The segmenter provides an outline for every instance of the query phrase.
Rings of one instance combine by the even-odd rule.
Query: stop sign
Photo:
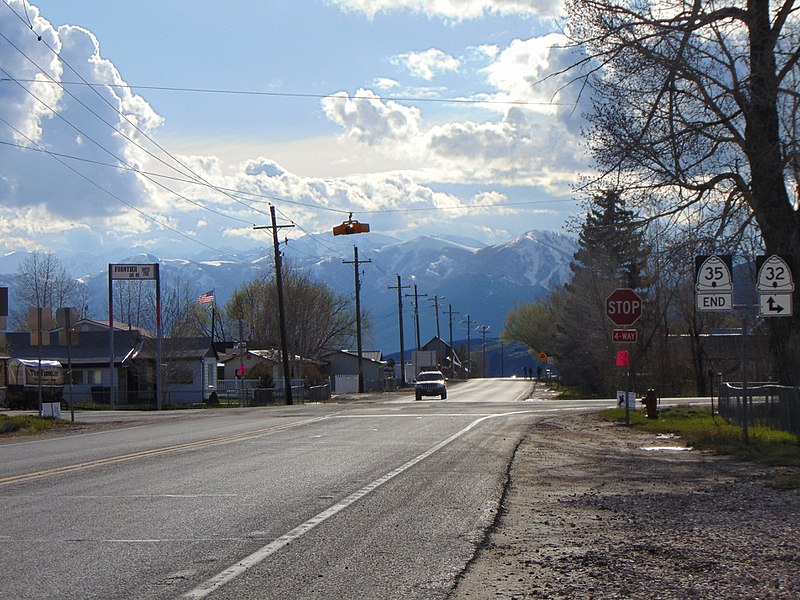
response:
[[[606,313],[609,318],[615,325],[624,326],[628,326],[632,325],[641,317],[642,311],[642,299],[634,290],[627,288],[618,288],[607,297],[606,302]]]

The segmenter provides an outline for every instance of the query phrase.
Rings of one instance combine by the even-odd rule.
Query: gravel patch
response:
[[[620,425],[600,422],[592,414],[557,418],[534,426],[517,451],[503,508],[493,531],[450,595],[454,600],[559,598],[626,599],[740,598],[745,599],[800,599],[800,495],[768,487],[777,470],[693,450],[686,450],[679,439],[658,436]]]

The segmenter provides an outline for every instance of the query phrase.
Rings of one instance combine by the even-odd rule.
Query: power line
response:
[[[169,86],[144,85],[125,83],[95,83],[85,82],[52,82],[64,86],[70,85],[96,87],[111,87],[115,88],[188,93],[253,96],[287,98],[378,101],[411,102],[441,104],[532,106],[572,106],[589,105],[586,103],[542,101],[506,100],[471,98],[438,98],[411,96],[351,95],[338,92],[328,94],[297,92],[270,92],[252,90]],[[24,81],[37,81],[35,80],[20,80]]]
[[[250,223],[239,218],[233,217],[207,207],[171,189],[138,170],[132,165],[128,163],[122,158],[116,155],[97,141],[91,136],[72,123],[61,114],[55,110],[30,90],[12,78],[11,80],[18,84],[23,90],[58,118],[98,148],[109,155],[127,168],[128,170],[137,172],[157,186],[178,197],[202,209],[218,215],[244,223]],[[9,127],[24,137],[30,142],[35,143],[12,125],[6,121]],[[34,144],[45,153],[50,153],[38,144]],[[0,66],[0,72],[9,75],[9,73]],[[71,168],[75,173],[79,171]],[[1,32],[0,37],[4,37]]]
[[[91,84],[58,53],[44,41],[42,37],[35,32],[29,18],[27,20],[28,27],[42,44],[64,65],[81,80],[83,84],[89,87],[101,100],[145,138],[154,145],[193,177],[209,186],[214,187],[213,185],[164,148],[123,113],[96,90],[97,84]],[[3,38],[18,52],[52,82],[60,87],[88,111],[113,130],[159,162],[179,173],[180,170],[164,161],[114,126],[106,121],[63,86],[63,82],[58,82],[45,70],[26,54],[4,35],[0,33]],[[6,5],[18,19],[24,23],[26,22],[10,5]],[[31,95],[34,95],[22,85],[18,80],[14,80]],[[222,194],[227,195],[224,191],[214,188]],[[99,87],[110,87],[100,83]],[[232,200],[239,202],[239,200],[231,196]],[[50,111],[55,113],[52,108],[47,107]]]
[[[225,218],[246,224],[250,222],[213,209],[183,195],[156,180],[162,178],[208,187],[253,211],[264,214],[259,208],[245,202],[241,197],[245,195],[302,206],[310,209],[346,213],[349,209],[336,209],[263,194],[242,191],[215,185],[193,170],[152,138],[124,113],[99,92],[97,88],[143,89],[200,93],[235,94],[284,97],[325,98],[363,100],[383,100],[475,104],[506,104],[553,105],[553,102],[533,102],[454,98],[421,98],[394,96],[359,95],[262,92],[247,90],[189,88],[89,82],[43,39],[35,31],[28,15],[21,15],[6,2],[9,9],[63,65],[82,81],[68,82],[56,80],[4,34],[0,33],[2,38],[49,80],[14,78],[8,71],[2,70],[9,78],[49,111],[118,162],[110,167],[133,171],[159,187],[199,208]],[[177,173],[178,177],[139,170],[94,139],[68,120],[22,84],[24,82],[48,83],[57,85],[80,105],[109,128],[161,164]],[[84,86],[90,89],[116,114],[175,163],[171,165],[107,120],[67,89],[67,86]],[[561,202],[565,200],[546,200],[509,203],[479,204],[440,207],[428,206],[409,208],[392,208],[358,211],[364,214],[399,213],[450,210],[471,210],[487,208],[510,207]],[[36,144],[36,148],[27,147],[27,149],[49,154],[83,178],[89,180],[86,176],[66,164],[63,159],[82,160],[100,165],[105,163],[51,152]],[[139,209],[134,209],[160,225],[186,236],[177,230],[169,227]],[[334,252],[334,247],[323,244],[320,238],[301,228],[317,243]],[[107,190],[103,190],[124,204],[133,207]]]
[[[373,209],[360,209],[356,211],[349,208],[338,208],[318,205],[278,196],[208,184],[185,178],[140,169],[126,165],[106,163],[97,160],[56,152],[42,148],[37,148],[0,140],[0,144],[30,151],[44,153],[63,158],[115,169],[125,170],[156,178],[168,179],[173,181],[207,187],[215,191],[224,191],[232,194],[236,194],[241,203],[245,201],[242,197],[247,196],[271,202],[281,202],[315,210],[340,214],[348,214],[356,212],[360,214],[388,214],[422,212],[493,208],[510,208],[537,205],[571,203],[575,200],[560,198],[555,199],[479,204],[473,204],[453,206],[439,206]]]
[[[64,166],[89,183],[139,214],[163,228],[171,231],[188,240],[226,256],[230,256],[235,259],[236,256],[198,240],[165,223],[150,215],[105,188],[74,168],[63,160],[54,156],[53,158],[59,162]],[[4,118],[0,117],[0,121],[27,139],[33,144],[38,145],[35,141],[30,139],[8,122]]]

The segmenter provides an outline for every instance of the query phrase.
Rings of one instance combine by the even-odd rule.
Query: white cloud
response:
[[[498,116],[481,120],[460,118],[430,123],[424,120],[419,109],[395,102],[383,100],[369,90],[359,90],[355,95],[369,100],[356,100],[343,93],[324,101],[325,113],[333,121],[342,127],[346,136],[386,156],[412,157],[424,167],[418,169],[417,176],[428,182],[477,184],[491,180],[496,185],[531,185],[567,195],[577,172],[586,167],[586,160],[580,135],[580,110],[576,105],[576,91],[568,85],[569,73],[561,73],[575,58],[571,51],[564,49],[565,41],[562,35],[550,34],[525,40],[515,40],[504,49],[486,45],[482,55],[494,60],[481,70],[492,89],[477,98],[491,101],[479,106]]]
[[[393,79],[385,77],[380,77],[375,80],[374,84],[376,88],[383,90],[390,90],[399,87],[400,83]]]
[[[22,53],[6,46],[0,64],[5,72],[0,72],[0,100],[4,108],[2,116],[10,125],[0,124],[0,132],[20,143],[27,144],[29,139],[37,141],[41,138],[43,122],[52,116],[47,106],[57,107],[62,94],[62,89],[49,83],[50,79],[60,79],[62,68],[57,58],[47,47],[51,47],[58,51],[61,45],[56,32],[46,20],[40,16],[38,9],[31,7],[28,14],[32,25],[42,38],[42,42],[38,42],[36,36],[9,10],[0,11],[0,24],[5,35],[16,41],[26,37],[38,43],[22,44]],[[24,11],[23,0],[9,0],[9,7],[16,12]]]
[[[499,46],[495,44],[485,44],[476,47],[473,49],[479,53],[491,59],[493,59],[499,54],[500,50]]]
[[[375,72],[365,74],[376,90],[391,90],[397,97],[440,98],[455,95],[436,77],[458,73],[446,81],[483,90],[481,98],[501,103],[482,105],[428,103],[383,99],[367,88],[326,97],[314,118],[324,122],[321,135],[266,141],[240,136],[230,143],[237,146],[235,160],[225,154],[227,141],[198,132],[195,139],[180,137],[181,157],[159,155],[182,174],[151,157],[142,147],[154,147],[147,137],[156,134],[163,120],[144,98],[132,93],[114,64],[104,58],[96,35],[75,25],[54,28],[29,7],[35,32],[65,60],[63,64],[9,11],[0,11],[0,25],[40,67],[41,71],[13,50],[0,55],[0,65],[20,80],[36,97],[14,82],[0,81],[0,100],[3,106],[0,140],[28,146],[28,150],[0,144],[0,244],[9,249],[146,245],[163,253],[178,252],[188,237],[216,247],[264,241],[264,232],[254,231],[252,225],[268,223],[270,202],[306,231],[326,231],[352,211],[374,221],[376,231],[410,237],[435,231],[458,220],[459,233],[484,236],[480,229],[490,222],[495,236],[508,228],[508,215],[521,214],[522,209],[502,206],[520,199],[520,189],[532,194],[565,193],[583,157],[565,110],[534,104],[550,100],[560,81],[545,78],[565,60],[554,48],[559,38],[520,39],[503,48],[495,44],[465,46],[459,57],[435,49],[396,55],[394,61],[431,86],[413,88]],[[456,20],[491,14],[538,14],[530,2],[443,1],[402,4],[428,16]],[[377,12],[400,8],[400,2],[365,2]],[[98,86],[73,85],[81,80],[70,68]],[[157,172],[160,185],[143,177],[145,172]],[[44,81],[43,70],[65,87]],[[358,1],[339,3],[356,11]],[[332,132],[331,123],[341,128],[340,136]],[[21,0],[9,0],[11,6],[21,7]],[[515,106],[501,102],[535,103]]]
[[[381,13],[406,10],[424,15],[431,18],[439,18],[451,21],[458,21],[478,19],[492,14],[540,17],[556,17],[561,9],[561,2],[557,0],[543,0],[535,2],[528,0],[328,0],[331,4],[339,6],[342,10],[360,12],[371,18]]]
[[[152,131],[162,120],[142,98],[133,94],[126,88],[85,86],[81,80],[103,84],[124,84],[115,66],[100,56],[98,41],[92,33],[78,27],[64,26],[56,30],[40,16],[36,7],[26,7],[35,31],[30,30],[9,10],[0,11],[0,25],[14,40],[20,51],[9,49],[3,52],[2,66],[17,82],[0,81],[0,97],[4,106],[17,107],[6,119],[9,125],[0,123],[0,134],[28,150],[3,145],[0,152],[4,175],[0,181],[1,210],[10,213],[34,207],[48,218],[48,225],[75,220],[102,223],[104,218],[129,212],[127,205],[143,206],[147,199],[148,188],[134,172],[113,167],[125,163],[138,168],[146,155],[134,142],[143,142],[143,136],[129,122],[135,123],[143,132]],[[19,0],[14,0],[9,5],[21,15],[26,9]],[[112,165],[98,168],[97,163]]]
[[[344,128],[348,135],[367,145],[391,142],[407,142],[416,138],[419,134],[421,116],[419,109],[405,106],[395,101],[383,101],[373,91],[360,89],[351,97],[344,92],[340,92],[322,100],[323,109],[327,117]]]
[[[576,58],[572,50],[567,48],[567,40],[560,34],[549,34],[525,40],[516,39],[505,49],[500,52],[493,63],[484,69],[488,81],[497,91],[489,96],[493,101],[526,102],[531,104],[532,109],[551,114],[558,112],[557,105],[573,103],[575,99],[573,86],[564,86],[570,76],[558,73],[570,67]]]
[[[431,48],[421,52],[409,52],[401,54],[391,59],[394,64],[400,65],[407,69],[411,75],[425,80],[430,81],[439,74],[458,71],[461,65],[460,60],[436,48]]]

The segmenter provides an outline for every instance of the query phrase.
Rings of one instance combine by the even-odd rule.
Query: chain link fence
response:
[[[731,383],[722,383],[719,392],[719,412],[726,420],[742,425],[770,427],[800,435],[800,388],[783,386],[775,384],[754,384],[744,387]]]

